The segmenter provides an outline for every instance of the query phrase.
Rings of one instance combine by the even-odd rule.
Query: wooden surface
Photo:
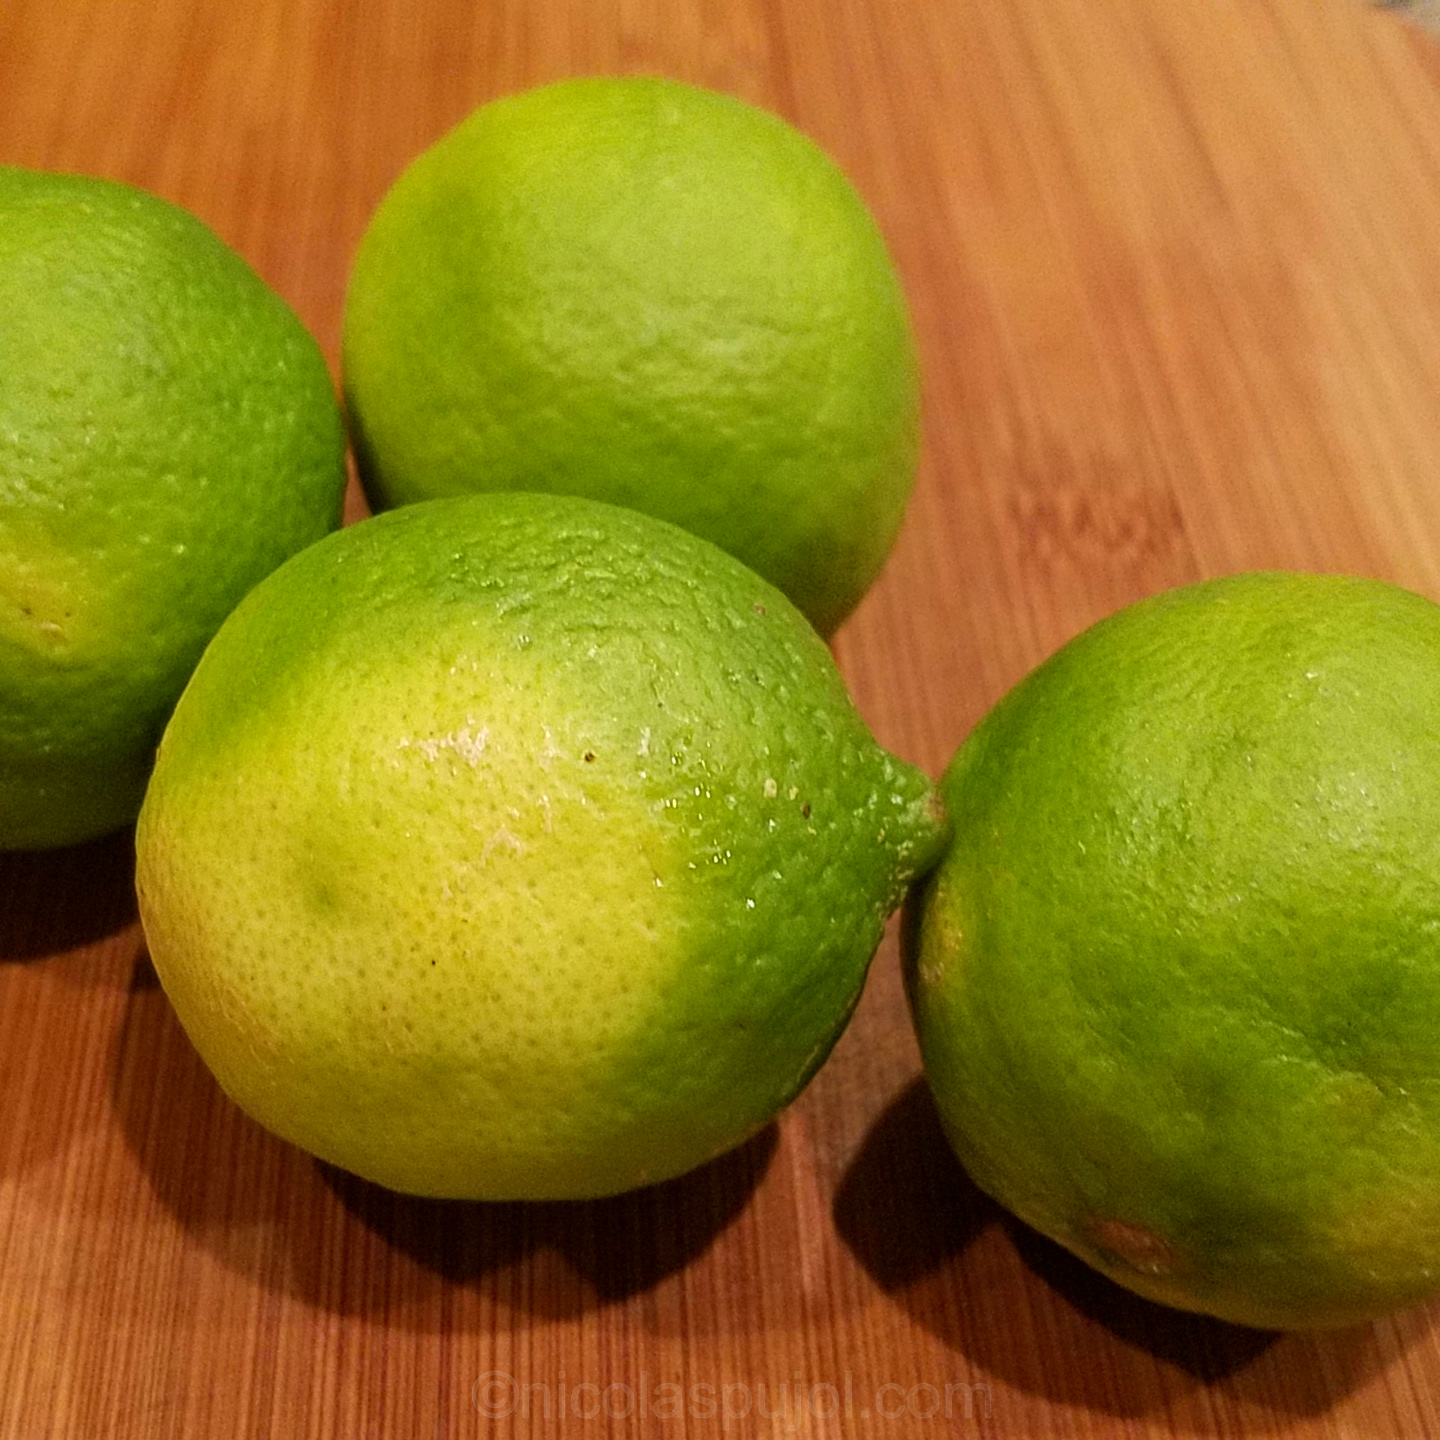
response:
[[[296,307],[335,360],[347,262],[369,212],[406,160],[484,98],[579,71],[656,71],[718,86],[779,109],[836,153],[875,207],[909,285],[927,375],[927,451],[910,521],[886,575],[836,644],[857,699],[885,743],[934,771],[1001,691],[1060,642],[1113,607],[1171,584],[1258,565],[1350,570],[1392,578],[1440,599],[1440,58],[1396,18],[1336,0],[670,0],[267,0],[198,6],[177,0],[5,0],[0,6],[0,160],[121,176],[190,206],[239,248]],[[1119,1437],[1210,1435],[1391,1437],[1440,1433],[1440,1306],[1326,1337],[1261,1335],[1159,1309],[1119,1292],[996,1211],[949,1160],[918,1075],[891,941],[881,950],[863,1006],[832,1061],[791,1113],[743,1151],[683,1180],[599,1205],[485,1207],[408,1201],[326,1170],[259,1131],[223,1100],[182,1037],[144,956],[124,835],[62,855],[0,857],[0,1435],[7,1437],[462,1437],[480,1435]]]

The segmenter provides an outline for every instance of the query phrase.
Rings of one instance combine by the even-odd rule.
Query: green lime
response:
[[[343,426],[325,362],[297,319],[245,264],[194,217],[146,193],[103,180],[0,167],[0,754],[0,850],[76,843],[134,819],[164,722],[205,644],[237,601],[270,569],[338,524],[345,480]]]
[[[1157,1300],[1265,1328],[1353,1324],[1440,1291],[1440,607],[1374,580],[1256,573],[1180,589],[1123,610],[1072,641],[1010,693],[964,743],[942,782],[956,838],[907,924],[907,978],[928,1076],[949,1136],[976,1181],[1019,1216],[1122,1284]]]
[[[718,549],[657,519],[579,498],[512,494],[453,498],[404,508],[341,531],[280,568],[239,607],[209,647],[168,727],[137,831],[140,907],[156,969],[197,1049],[230,1095],[260,1123],[326,1160],[401,1191],[460,1198],[601,1196],[678,1174],[745,1139],[801,1089],[841,1032],[889,913],[944,840],[932,785],[876,745],[851,703],[825,646],[782,595]]]
[[[583,494],[666,518],[728,549],[787,593],[824,634],[834,630],[875,578],[895,538],[913,481],[918,441],[918,373],[901,287],[874,220],[849,182],[814,144],[776,116],[720,94],[656,78],[593,78],[563,82],[488,103],[414,162],[379,206],[357,254],[344,313],[344,382],[361,477],[376,508],[483,489]]]

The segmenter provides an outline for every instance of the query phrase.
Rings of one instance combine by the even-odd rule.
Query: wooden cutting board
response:
[[[1393,17],[1338,0],[546,0],[267,0],[200,6],[173,0],[6,0],[0,7],[0,160],[120,176],[190,206],[254,262],[336,356],[346,264],[369,212],[405,162],[483,98],[578,71],[652,71],[710,84],[780,109],[838,156],[875,207],[907,280],[927,374],[927,452],[909,524],[886,575],[836,644],[848,680],[882,741],[935,772],[1002,690],[1067,637],[1121,603],[1193,578],[1262,565],[1364,572],[1440,594],[1440,57]],[[888,940],[855,1023],[817,1081],[781,1122],[738,1153],[678,1182],[596,1205],[480,1206],[406,1200],[327,1170],[265,1135],[226,1103],[187,1046],[147,965],[123,835],[64,854],[0,857],[0,1435],[8,1437],[353,1437],[805,1435],[859,1437],[1421,1436],[1440,1432],[1440,1306],[1324,1337],[1263,1335],[1163,1310],[1123,1294],[997,1212],[948,1158],[922,1085]]]

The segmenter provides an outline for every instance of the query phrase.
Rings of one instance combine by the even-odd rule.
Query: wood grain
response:
[[[649,70],[714,85],[779,109],[836,153],[875,207],[909,285],[927,378],[926,458],[908,526],[886,575],[836,642],[852,690],[884,742],[934,771],[1002,690],[1065,638],[1124,601],[1197,577],[1260,566],[1359,571],[1440,594],[1440,58],[1418,31],[1343,0],[971,0],[895,5],[879,0],[549,0],[348,0],[193,6],[178,0],[7,0],[0,8],[0,160],[124,177],[191,207],[241,250],[295,306],[335,361],[347,263],[370,210],[407,160],[486,97],[565,74]],[[802,1101],[746,1149],[678,1182],[598,1205],[451,1206],[406,1200],[329,1171],[260,1132],[222,1098],[183,1039],[144,955],[125,834],[69,853],[0,857],[0,1432],[10,1438],[593,1436],[1404,1437],[1440,1433],[1440,1307],[1331,1336],[1267,1336],[1159,1309],[1114,1289],[996,1211],[949,1158],[924,1091],[888,940],[855,1024]]]

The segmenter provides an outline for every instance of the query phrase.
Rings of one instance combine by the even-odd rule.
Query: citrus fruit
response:
[[[137,832],[140,908],[156,969],[198,1051],[232,1097],[260,1123],[326,1160],[397,1190],[455,1198],[561,1198],[612,1193],[681,1173],[746,1138],[802,1088],[844,1026],[889,911],[943,840],[932,784],[878,747],[850,702],[825,646],[780,593],[713,546],[652,517],[576,498],[517,494],[461,497],[403,508],[337,533],[280,568],[237,609],[206,652],[166,732]]]
[[[109,181],[0,167],[0,620],[0,849],[41,848],[87,839],[134,819],[163,723],[205,644],[235,603],[263,574],[338,524],[345,480],[343,423],[323,358],[295,316],[243,261],[194,217],[146,193]]]
[[[955,826],[955,842],[907,919],[907,978],[927,1072],[948,1135],[976,1181],[1018,1215],[1127,1287],[1164,1302],[1266,1329],[1354,1324],[1440,1291],[1440,652],[1440,607],[1396,587],[1357,578],[1270,573],[1234,577],[1173,591],[1120,612],[1072,641],[1013,690],[970,735],[941,782]]]
[[[489,103],[415,160],[378,207],[356,256],[345,307],[343,379],[361,478],[376,508],[475,490],[519,489],[581,494],[665,517],[729,550],[786,592],[824,634],[834,630],[874,579],[896,536],[914,476],[918,425],[917,369],[901,287],[874,220],[847,179],[812,142],[774,115],[720,94],[657,78],[570,79]]]

